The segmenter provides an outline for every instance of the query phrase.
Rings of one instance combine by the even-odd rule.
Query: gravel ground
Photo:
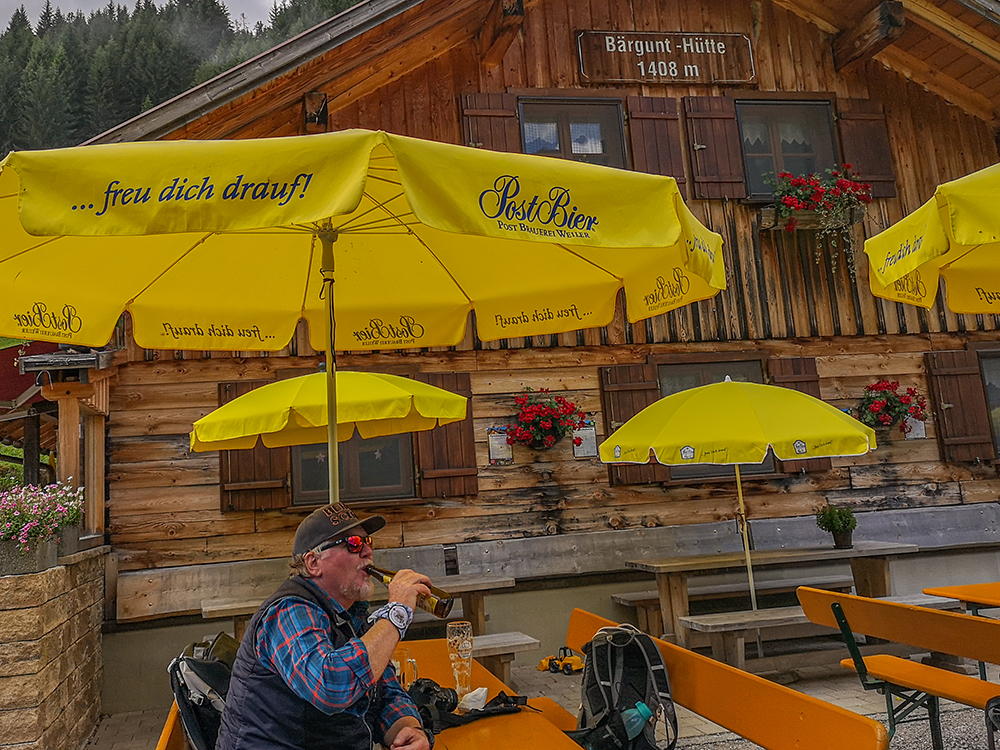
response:
[[[942,706],[942,730],[944,747],[948,750],[984,750],[987,746],[983,711],[956,705]],[[931,750],[932,746],[928,722],[923,720],[898,726],[891,743],[892,750]],[[678,750],[689,748],[693,750],[753,750],[761,746],[743,739],[730,739],[732,734],[693,738],[682,738],[677,746]],[[884,713],[870,716],[884,724],[887,717]],[[920,709],[919,715],[924,718],[927,714]]]

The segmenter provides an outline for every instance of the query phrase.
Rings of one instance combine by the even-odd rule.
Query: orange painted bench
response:
[[[844,750],[887,750],[889,739],[885,727],[877,721],[740,670],[659,639],[654,639],[667,667],[674,702],[768,750]],[[571,613],[566,645],[579,653],[600,628],[618,624],[578,608]]]
[[[184,734],[180,718],[179,710],[176,702],[173,702],[169,711],[167,719],[156,746],[156,750],[191,750]]]
[[[989,748],[994,750],[994,727],[987,705],[993,699],[1000,699],[1000,685],[907,659],[885,654],[862,656],[853,633],[990,663],[1000,664],[1000,621],[923,607],[802,587],[797,592],[804,613],[811,622],[840,629],[852,658],[840,662],[846,668],[856,670],[865,689],[882,691],[886,698],[890,738],[899,723],[922,720],[924,717],[908,718],[917,709],[926,708],[934,750],[944,750],[940,717],[940,699],[943,698],[984,710]]]

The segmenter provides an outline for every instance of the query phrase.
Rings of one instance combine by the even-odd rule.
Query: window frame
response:
[[[402,500],[411,500],[419,496],[416,480],[414,445],[411,432],[377,438],[372,440],[398,439],[398,453],[401,476],[400,489],[387,491],[386,486],[364,489],[359,484],[358,458],[365,441],[356,431],[351,439],[338,444],[338,453],[342,462],[340,496],[343,501],[352,503],[377,500],[391,503]],[[290,470],[291,474],[290,503],[289,507],[294,509],[324,505],[329,501],[329,488],[305,491],[302,487],[302,451],[314,446],[291,446]],[[326,444],[313,444],[321,447]]]
[[[752,107],[762,108],[771,107],[826,107],[826,121],[829,131],[832,162],[828,168],[834,168],[843,161],[837,125],[836,102],[834,97],[825,97],[795,98],[787,97],[777,98],[751,97],[739,95],[733,97],[735,107],[738,138],[746,192],[746,196],[743,201],[750,204],[774,202],[773,189],[766,192],[754,192],[751,182],[751,172],[744,140],[744,120],[746,113],[743,108]],[[783,156],[780,150],[773,146],[771,150],[774,175],[782,171],[791,171],[777,161]],[[773,131],[778,125],[776,120],[768,120],[769,131]],[[822,173],[827,167],[817,166],[816,173]]]
[[[533,152],[540,155],[593,164],[601,164],[631,171],[628,134],[625,125],[625,97],[570,97],[548,96],[517,96],[518,127],[521,141],[521,152],[527,154],[525,128],[528,121],[526,109],[536,107],[542,110],[555,110],[560,137],[560,152]],[[606,133],[602,131],[605,147],[609,143],[609,135],[614,135],[620,148],[621,163],[605,164],[595,159],[576,158],[572,155],[569,134],[571,107],[580,110],[588,109],[601,112],[602,117],[595,116],[595,120],[603,126],[608,125],[610,130]],[[606,156],[611,152],[606,148],[602,156]],[[580,158],[587,154],[579,154]],[[612,110],[617,114],[613,117]]]

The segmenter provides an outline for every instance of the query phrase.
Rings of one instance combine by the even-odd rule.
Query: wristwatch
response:
[[[412,621],[413,614],[413,610],[406,605],[398,602],[390,602],[372,612],[367,619],[371,624],[382,619],[387,620],[398,630],[400,639],[404,637],[407,629]]]

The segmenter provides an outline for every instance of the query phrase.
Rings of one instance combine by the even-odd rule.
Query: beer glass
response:
[[[471,690],[471,670],[473,643],[473,634],[471,621],[455,621],[447,624],[447,643],[459,701]]]
[[[409,649],[403,648],[396,648],[393,654],[391,662],[397,675],[397,678],[403,688],[407,689],[418,677],[417,662],[411,657]]]

